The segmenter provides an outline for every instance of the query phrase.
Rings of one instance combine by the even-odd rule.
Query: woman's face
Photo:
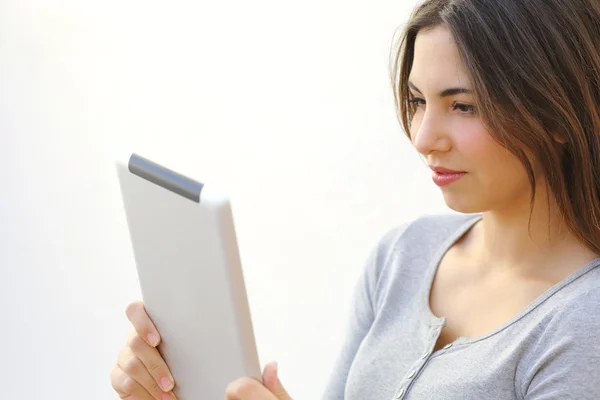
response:
[[[416,38],[413,64],[409,80],[412,101],[416,109],[411,125],[410,136],[414,147],[424,156],[431,167],[438,167],[460,172],[456,174],[445,171],[433,172],[433,180],[440,185],[446,204],[455,211],[466,213],[490,211],[511,211],[529,204],[530,191],[526,171],[515,156],[501,146],[492,138],[475,107],[469,75],[460,58],[456,44],[447,28],[442,26],[420,32]]]

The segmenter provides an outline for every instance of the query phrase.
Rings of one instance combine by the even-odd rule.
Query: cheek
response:
[[[463,132],[464,133],[455,143],[455,147],[464,158],[466,163],[465,168],[474,173],[478,180],[485,184],[493,191],[498,190],[506,190],[510,188],[514,190],[519,190],[528,185],[528,181],[526,171],[516,156],[515,156],[495,141],[483,126],[479,125],[466,128]]]
[[[487,169],[494,165],[502,156],[502,149],[494,140],[487,131],[481,122],[473,120],[467,123],[456,124],[453,128],[453,146],[456,152],[459,153],[466,165],[460,165],[470,171],[474,172]]]
[[[494,140],[483,124],[479,121],[472,120],[472,123],[464,123],[459,127],[455,127],[456,134],[453,141],[455,149],[464,157],[467,164],[464,168],[470,168],[474,171],[481,171],[492,170],[502,166],[502,163],[514,157]]]

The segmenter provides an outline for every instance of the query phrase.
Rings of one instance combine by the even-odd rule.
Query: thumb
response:
[[[265,366],[263,373],[263,385],[279,400],[292,400],[292,399],[287,392],[281,383],[278,376],[278,367],[277,362],[271,362]]]

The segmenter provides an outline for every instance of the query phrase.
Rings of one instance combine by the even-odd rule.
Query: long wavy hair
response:
[[[493,138],[518,158],[527,172],[531,189],[532,211],[537,187],[534,167],[543,175],[550,195],[554,197],[560,216],[578,239],[595,253],[600,254],[600,0],[426,0],[414,10],[391,54],[391,75],[399,121],[408,135],[414,110],[409,101],[410,95],[407,81],[412,68],[416,36],[421,30],[441,26],[447,27],[455,39],[461,58],[471,75],[476,105]]]

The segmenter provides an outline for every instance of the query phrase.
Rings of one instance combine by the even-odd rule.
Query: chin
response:
[[[460,213],[469,214],[480,213],[486,211],[486,207],[478,201],[471,196],[460,195],[448,193],[444,193],[444,199],[447,206],[452,210]]]

